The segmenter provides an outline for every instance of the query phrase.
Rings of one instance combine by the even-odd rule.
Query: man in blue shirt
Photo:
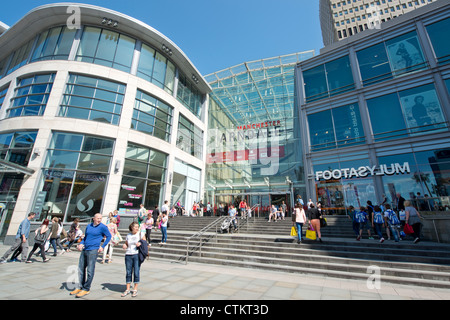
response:
[[[93,222],[87,226],[83,240],[78,244],[77,249],[81,251],[78,268],[79,276],[79,288],[69,293],[79,298],[84,296],[90,293],[90,289],[93,279],[95,270],[95,266],[98,254],[103,252],[104,249],[111,239],[111,235],[107,226],[102,223],[102,215],[98,212],[93,218]],[[105,240],[102,246],[100,246],[101,242],[105,237]]]
[[[35,212],[29,212],[28,217],[23,220],[20,225],[16,235],[14,244],[11,247],[0,259],[0,263],[5,263],[7,258],[10,254],[14,252],[22,245],[22,261],[26,261],[27,256],[28,252],[28,241],[30,230],[31,225],[30,221],[35,218]]]

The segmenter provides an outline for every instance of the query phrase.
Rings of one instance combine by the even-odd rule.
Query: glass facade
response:
[[[80,134],[73,134],[58,132],[54,132],[51,141],[42,170],[42,180],[37,193],[44,198],[43,210],[38,220],[42,220],[50,216],[58,216],[68,222],[75,218],[86,219],[101,211],[102,203],[110,169],[112,155],[114,151],[114,140],[101,138]]]
[[[31,62],[43,60],[67,60],[72,46],[76,31],[76,29],[69,29],[65,26],[61,27],[56,27],[48,30],[44,32],[39,35],[33,53],[31,57]]]
[[[446,130],[447,125],[444,119],[443,113],[435,88],[433,84],[430,84],[367,100],[367,102],[374,138],[377,140],[384,140],[416,135],[436,131]]]
[[[133,113],[131,128],[143,132],[161,139],[165,141],[170,141],[171,133],[173,108],[156,98],[140,90],[138,90]]]
[[[178,148],[200,159],[203,159],[203,142],[204,134],[202,130],[191,122],[184,116],[180,113],[178,124],[178,131],[176,144]]]
[[[364,129],[362,125],[358,103],[354,103],[349,105],[331,109],[309,115],[308,116],[309,129],[311,150],[315,151],[328,149],[332,148],[343,147],[359,144],[363,144],[365,141]]]
[[[93,27],[86,26],[83,31],[83,33],[76,57],[77,61],[89,62],[117,69],[126,72],[130,72],[136,40],[114,31]]]
[[[2,109],[6,94],[7,94],[8,90],[8,86],[4,86],[6,87],[0,88],[0,110]]]
[[[11,105],[8,111],[8,118],[24,116],[43,116],[48,99],[48,98],[52,88],[55,75],[54,73],[50,74],[44,74],[36,75],[24,78],[18,80],[18,84],[16,88],[14,97],[11,101]]]
[[[449,30],[450,26],[450,18],[447,18],[429,25],[426,27],[428,35],[432,43],[437,62],[442,65],[450,63],[450,44],[446,32],[443,32],[443,30]]]
[[[140,204],[144,204],[145,208],[153,207],[163,201],[162,197],[165,187],[165,179],[167,167],[167,155],[163,153],[150,148],[129,143],[126,154],[118,205],[119,214],[137,214]]]
[[[124,95],[126,86],[118,83],[101,79],[85,76],[71,74],[69,78],[60,108],[59,116],[66,117],[91,120],[108,123],[115,125],[119,124],[121,112],[123,104]]]
[[[174,89],[174,83],[176,72],[176,68],[168,59],[151,47],[143,43],[142,45],[137,73],[137,77],[138,76],[154,84],[172,94]]]
[[[303,75],[305,87],[305,98],[307,102],[309,102],[336,95],[354,89],[355,87],[348,55],[344,57],[331,61],[308,70],[303,71]]]

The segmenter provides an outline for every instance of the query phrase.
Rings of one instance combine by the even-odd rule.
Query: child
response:
[[[140,281],[140,267],[138,253],[139,255],[138,247],[142,244],[140,243],[141,239],[140,225],[136,222],[132,222],[129,227],[130,233],[127,235],[125,243],[122,248],[126,250],[125,256],[126,276],[126,291],[120,296],[124,297],[131,293],[132,293],[132,297],[136,297],[138,292],[138,284]],[[134,290],[130,291],[132,279],[134,275]]]

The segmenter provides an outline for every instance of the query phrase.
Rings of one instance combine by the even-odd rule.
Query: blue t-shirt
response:
[[[84,250],[98,250],[101,242],[106,235],[106,238],[102,246],[104,249],[111,239],[111,234],[108,229],[108,228],[105,224],[101,223],[96,226],[92,223],[87,226],[84,239],[79,243],[84,245]]]
[[[28,239],[29,237],[30,230],[31,224],[29,219],[27,218],[23,220],[20,225],[15,238],[18,239],[22,237],[22,235],[25,235],[25,238]]]

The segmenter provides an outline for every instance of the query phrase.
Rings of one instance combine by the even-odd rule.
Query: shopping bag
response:
[[[291,229],[291,234],[289,235],[294,236],[298,236],[298,234],[296,228],[293,226]]]
[[[404,229],[405,230],[403,230],[406,235],[413,234],[414,232],[414,231],[411,225],[407,224],[405,224]]]
[[[46,253],[49,249],[50,247],[50,242],[51,241],[47,240],[44,245],[44,249]]]
[[[311,226],[307,229],[305,237],[311,240],[316,240],[316,233],[313,227],[310,225]]]

